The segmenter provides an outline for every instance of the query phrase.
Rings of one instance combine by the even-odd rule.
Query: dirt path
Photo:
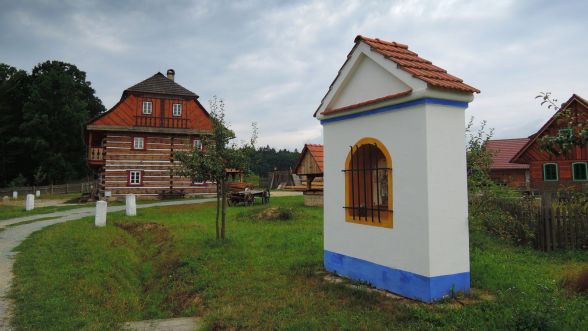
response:
[[[13,277],[12,270],[15,252],[12,251],[25,239],[32,233],[50,225],[75,220],[95,215],[95,207],[87,207],[45,214],[34,215],[5,220],[0,221],[0,227],[4,227],[4,231],[0,231],[0,331],[10,330],[9,321],[11,303],[6,296],[10,288],[11,281]],[[145,208],[152,207],[213,202],[216,199],[204,199],[186,200],[163,202],[158,202],[150,204],[137,205],[137,208]],[[54,217],[53,219],[40,221],[11,227],[5,227],[8,225],[38,219],[50,218]],[[126,206],[116,206],[107,208],[109,213],[124,210]]]

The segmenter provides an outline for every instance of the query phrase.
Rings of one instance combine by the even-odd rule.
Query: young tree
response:
[[[196,181],[203,181],[210,180],[216,182],[217,200],[216,219],[215,223],[216,229],[216,239],[225,239],[228,180],[227,169],[238,169],[245,172],[249,171],[248,162],[257,138],[257,129],[253,123],[253,133],[249,142],[239,145],[230,142],[235,138],[235,133],[229,128],[225,118],[224,101],[216,96],[210,101],[210,114],[213,125],[212,134],[204,137],[202,149],[196,148],[190,153],[181,152],[175,153],[175,158],[180,162],[181,166],[178,172],[179,175],[189,177]]]
[[[562,109],[558,104],[558,100],[551,95],[551,92],[541,92],[535,98],[541,100],[541,106],[545,106],[550,110],[552,109],[556,111],[554,116],[557,124],[561,127],[566,127],[570,129],[566,134],[558,134],[553,135],[545,133],[540,139],[540,145],[542,149],[553,155],[558,156],[567,153],[575,146],[583,147],[587,145],[588,141],[588,120],[585,115],[578,113],[570,108]]]
[[[466,128],[466,154],[467,170],[468,188],[471,194],[472,193],[483,191],[487,187],[493,185],[493,182],[490,177],[489,173],[492,162],[492,153],[487,148],[487,144],[493,135],[493,129],[486,131],[486,121],[482,121],[480,128],[474,132],[473,125],[474,118],[472,116]]]

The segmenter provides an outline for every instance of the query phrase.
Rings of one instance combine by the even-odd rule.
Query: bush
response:
[[[482,229],[490,234],[503,240],[511,242],[518,245],[529,245],[535,241],[535,232],[529,225],[517,219],[507,212],[503,211],[495,205],[487,203],[483,206],[473,207],[470,211],[471,226],[475,229]]]

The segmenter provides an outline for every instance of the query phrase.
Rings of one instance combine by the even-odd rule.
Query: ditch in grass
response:
[[[477,296],[491,294],[491,299],[461,306],[452,301],[431,305],[392,299],[382,294],[327,281],[322,274],[322,209],[302,207],[302,197],[273,198],[269,206],[229,207],[227,219],[227,240],[214,241],[214,204],[159,207],[139,210],[139,216],[130,218],[118,213],[110,215],[106,228],[94,228],[91,219],[51,226],[34,234],[18,248],[12,297],[17,301],[13,324],[17,329],[38,330],[116,329],[125,321],[186,316],[202,316],[207,329],[473,329],[588,329],[588,300],[585,295],[572,293],[558,286],[564,270],[588,265],[588,254],[584,252],[559,252],[547,254],[506,244],[477,231],[471,235],[471,270],[473,287],[483,289]],[[290,208],[295,212],[290,220],[254,220],[254,216],[268,208]]]

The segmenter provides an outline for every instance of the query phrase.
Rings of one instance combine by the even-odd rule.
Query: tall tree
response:
[[[95,96],[95,92],[90,83],[86,79],[86,74],[74,65],[58,61],[47,61],[36,66],[31,73],[30,95],[23,107],[20,142],[29,154],[35,167],[33,172],[38,179],[40,173],[50,182],[56,182],[79,178],[86,174],[85,149],[83,134],[83,126],[92,117],[106,110],[100,100]]]
[[[23,70],[19,70],[4,63],[0,63],[0,187],[6,186],[11,179],[15,178],[20,174],[27,174],[31,172],[28,154],[13,138],[19,136],[19,127],[22,121],[22,109],[28,97],[30,80],[28,74]]]
[[[571,151],[574,146],[583,147],[588,144],[588,120],[586,114],[574,111],[570,108],[562,109],[558,103],[558,99],[553,97],[551,92],[540,92],[535,98],[541,100],[541,106],[545,106],[550,110],[552,109],[556,111],[554,115],[556,123],[563,128],[569,128],[569,134],[559,134],[551,135],[545,132],[540,139],[540,148],[553,155],[558,156]]]
[[[215,96],[210,102],[210,113],[213,124],[213,131],[211,135],[203,137],[203,149],[195,148],[191,153],[179,152],[175,154],[175,158],[180,162],[181,167],[178,174],[200,182],[210,180],[216,182],[217,194],[216,225],[216,239],[225,239],[228,178],[227,169],[239,169],[246,173],[249,169],[248,161],[253,150],[257,136],[256,124],[253,125],[253,133],[250,141],[239,146],[231,142],[235,137],[235,133],[229,128],[225,118],[224,102]]]

